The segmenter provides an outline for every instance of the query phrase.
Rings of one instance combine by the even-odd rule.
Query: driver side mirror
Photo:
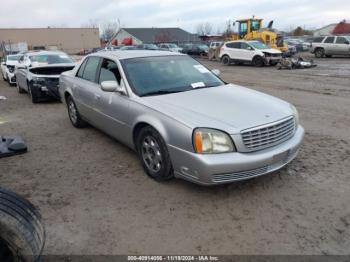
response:
[[[119,85],[117,81],[103,81],[101,84],[101,89],[106,92],[117,92],[121,94],[126,95],[126,91],[124,85],[122,83],[123,80],[121,80],[121,85]]]

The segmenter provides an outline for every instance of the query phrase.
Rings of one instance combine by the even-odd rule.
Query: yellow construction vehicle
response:
[[[265,29],[262,25],[263,19],[256,19],[254,16],[253,18],[247,19],[237,20],[234,24],[238,24],[238,33],[233,33],[230,38],[230,40],[237,40],[241,39],[248,40],[258,40],[262,42],[268,46],[279,50],[284,53],[288,53],[288,44],[284,43],[283,36],[277,33],[277,31],[272,28],[273,22],[272,20],[269,24]]]

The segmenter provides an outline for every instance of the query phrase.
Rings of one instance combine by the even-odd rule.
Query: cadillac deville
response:
[[[270,173],[283,167],[296,157],[304,136],[304,129],[299,123],[298,113],[294,106],[289,103],[268,95],[243,87],[226,83],[219,78],[217,70],[211,71],[187,55],[164,51],[115,51],[92,54],[83,59],[73,70],[65,72],[60,76],[59,90],[61,99],[67,106],[69,118],[74,127],[81,128],[88,123],[102,130],[136,151],[146,173],[155,180],[162,181],[175,177],[182,178],[201,185],[213,185],[249,179]]]

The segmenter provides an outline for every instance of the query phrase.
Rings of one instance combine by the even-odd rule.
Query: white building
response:
[[[324,36],[332,34],[332,33],[334,29],[337,25],[337,23],[333,23],[335,24],[330,24],[314,31],[313,35],[316,37],[317,36]]]
[[[132,43],[127,43],[130,44],[136,45],[140,44],[155,43],[170,42],[175,43],[194,42],[199,41],[197,34],[192,34],[182,29],[178,28],[121,28],[117,33],[113,39],[118,43],[118,45],[125,43],[125,41],[129,42],[130,39],[132,39]]]

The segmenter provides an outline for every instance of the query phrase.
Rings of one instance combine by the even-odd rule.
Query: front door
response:
[[[126,123],[128,116],[129,98],[127,95],[116,92],[105,92],[100,89],[99,98],[96,103],[96,109],[100,115],[97,125],[107,133],[121,141],[123,141],[129,131]],[[116,81],[120,86],[124,86],[124,81],[121,76],[118,65],[115,61],[108,59],[103,59],[101,65],[99,75],[99,84],[105,81]]]

